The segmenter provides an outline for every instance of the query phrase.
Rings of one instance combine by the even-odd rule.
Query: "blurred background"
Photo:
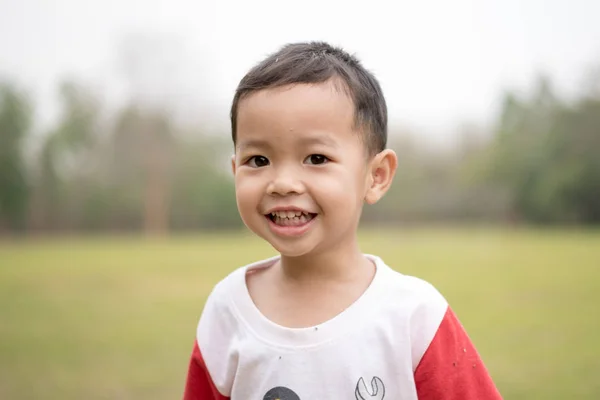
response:
[[[399,167],[393,187],[381,203],[365,209],[361,234],[363,250],[379,254],[397,270],[429,280],[439,288],[461,317],[505,398],[600,399],[600,346],[596,340],[600,322],[600,53],[600,2],[589,0],[365,2],[307,0],[300,3],[225,0],[208,2],[150,0],[144,1],[0,0],[0,399],[180,398],[198,317],[213,285],[238,266],[274,254],[272,249],[247,233],[237,213],[229,161],[232,150],[228,111],[236,85],[250,67],[283,44],[294,41],[325,40],[356,54],[381,82],[389,107],[389,146],[399,154]]]

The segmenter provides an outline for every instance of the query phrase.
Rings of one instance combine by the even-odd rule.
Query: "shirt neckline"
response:
[[[246,275],[250,270],[270,267],[281,258],[277,256],[250,264],[238,270],[233,280],[232,300],[239,317],[243,322],[260,340],[269,344],[281,347],[312,347],[328,342],[356,327],[362,326],[364,317],[377,310],[377,294],[381,292],[379,288],[385,279],[382,277],[387,267],[379,257],[368,254],[364,255],[375,264],[375,274],[370,284],[360,297],[342,312],[322,323],[314,326],[301,328],[291,328],[280,325],[270,320],[257,308],[250,295],[246,283]]]

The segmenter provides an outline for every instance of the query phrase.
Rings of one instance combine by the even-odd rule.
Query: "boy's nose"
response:
[[[281,195],[281,196],[293,194],[299,194],[303,193],[305,189],[304,185],[300,179],[299,180],[298,174],[290,170],[282,171],[276,174],[273,178],[269,184],[267,188],[267,193],[270,195]]]

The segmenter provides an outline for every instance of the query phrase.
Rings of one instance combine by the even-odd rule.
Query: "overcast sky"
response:
[[[132,34],[148,34],[166,38],[167,50],[161,51],[160,43],[152,42],[146,54],[155,54],[163,70],[157,67],[133,70],[138,92],[157,98],[172,96],[179,104],[211,115],[218,125],[227,126],[227,109],[236,85],[247,69],[264,56],[286,42],[305,40],[324,40],[342,46],[362,59],[364,65],[377,75],[387,97],[391,121],[419,128],[439,139],[451,134],[451,127],[466,119],[485,122],[494,115],[502,88],[526,88],[539,71],[552,75],[560,89],[571,92],[579,87],[585,69],[600,61],[600,0],[516,0],[392,1],[304,0],[299,2],[226,0],[110,0],[96,1],[74,0],[0,0],[0,74],[16,79],[35,94],[41,120],[50,122],[56,113],[55,93],[58,80],[65,75],[76,76],[105,94],[107,103],[117,101],[129,88],[119,51],[126,36]]]

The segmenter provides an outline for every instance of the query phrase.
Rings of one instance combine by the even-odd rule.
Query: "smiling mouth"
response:
[[[265,215],[270,220],[277,225],[282,226],[300,226],[305,224],[309,222],[314,219],[317,215],[316,213],[312,213],[301,211],[277,211]]]

